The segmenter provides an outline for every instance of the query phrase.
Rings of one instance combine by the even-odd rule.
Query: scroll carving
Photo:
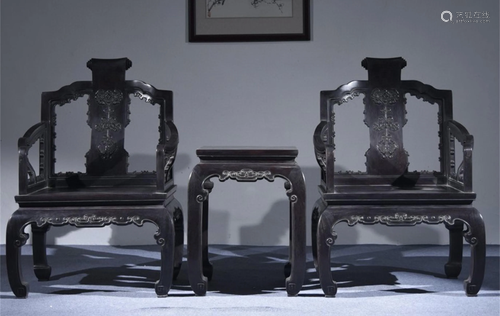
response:
[[[425,215],[410,215],[403,213],[397,213],[390,216],[386,215],[370,216],[361,216],[353,215],[348,221],[349,225],[355,225],[356,223],[369,224],[381,223],[390,226],[404,225],[405,226],[411,226],[422,223],[437,224],[445,222],[449,224],[452,223],[450,215],[431,216]]]
[[[144,101],[144,102],[152,104],[154,103],[152,97],[147,94],[144,92],[140,91],[136,91],[135,93],[134,91],[134,96],[139,98],[139,99]]]
[[[162,235],[158,225],[154,220],[143,218],[139,216],[108,216],[86,215],[81,216],[46,217],[41,217],[25,223],[20,229],[18,238],[16,238],[15,243],[16,247],[21,247],[26,244],[26,243],[30,235],[24,232],[24,228],[31,223],[35,224],[39,227],[43,227],[49,225],[56,226],[71,225],[77,227],[103,227],[110,224],[123,225],[134,224],[138,226],[143,226],[144,223],[148,221],[153,223],[158,227],[158,231],[154,235],[157,244],[161,246],[165,244],[165,239],[161,237]]]
[[[270,171],[254,171],[250,169],[243,169],[239,171],[229,171],[225,170],[219,178],[220,181],[224,181],[228,179],[231,179],[239,181],[254,181],[259,180],[265,178],[270,181],[275,180]]]
[[[117,90],[103,90],[101,89],[95,92],[95,98],[98,103],[107,107],[108,107],[114,106],[122,102],[123,97],[123,93],[121,91]]]
[[[341,222],[347,222],[348,226],[353,226],[359,223],[362,224],[378,224],[376,223],[384,224],[388,226],[412,226],[423,223],[432,224],[439,224],[444,223],[448,225],[453,225],[456,221],[460,221],[464,223],[466,228],[463,232],[463,237],[469,244],[473,245],[477,243],[477,238],[472,230],[471,225],[466,221],[460,218],[454,218],[450,215],[409,215],[405,213],[396,213],[393,215],[353,215],[347,218],[342,218],[336,221],[331,227],[330,232],[331,237],[327,237],[324,241],[328,246],[332,246],[337,238],[338,234],[335,230],[336,225]]]
[[[55,226],[70,225],[78,227],[101,227],[112,224],[122,225],[131,224],[135,224],[141,227],[144,223],[144,219],[139,216],[129,216],[125,217],[121,216],[106,216],[86,215],[81,216],[53,217],[43,217],[39,218],[36,222],[39,227],[49,224]]]
[[[116,141],[115,143],[111,132],[117,132],[123,129],[123,125],[118,122],[114,116],[115,111],[114,107],[120,104],[124,98],[122,92],[118,90],[100,90],[102,89],[96,91],[95,98],[98,104],[102,106],[103,115],[100,119],[100,122],[94,126],[95,130],[104,134],[99,145],[97,146],[103,160],[109,160],[117,149]]]
[[[376,104],[379,105],[387,105],[396,103],[399,99],[399,92],[395,89],[384,89],[374,88],[371,94],[372,101]]]
[[[209,194],[212,190],[214,185],[210,178],[218,176],[219,181],[223,182],[229,179],[238,181],[239,182],[254,182],[258,180],[265,179],[270,182],[274,181],[276,177],[282,178],[285,180],[284,185],[286,193],[289,198],[291,203],[293,204],[297,202],[299,198],[296,194],[293,194],[293,185],[291,181],[286,177],[280,174],[274,174],[270,171],[255,171],[251,169],[242,169],[239,171],[231,171],[225,170],[220,174],[213,174],[206,177],[201,183],[202,188],[201,193],[196,196],[196,200],[198,203],[202,203],[207,200]]]
[[[399,92],[395,89],[377,89],[372,90],[371,99],[377,106],[384,106],[380,111],[383,113],[379,116],[378,121],[373,125],[373,129],[378,132],[382,132],[384,133],[377,145],[377,148],[383,158],[388,159],[393,158],[393,154],[399,147],[395,141],[393,140],[391,132],[394,132],[400,129],[400,123],[394,122],[394,118],[391,114],[392,110],[391,105],[396,103],[399,99]]]
[[[356,90],[351,90],[346,93],[339,99],[334,99],[333,102],[335,104],[340,105],[348,102],[359,96],[361,92]]]

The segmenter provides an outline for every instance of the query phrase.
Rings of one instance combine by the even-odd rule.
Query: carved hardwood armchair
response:
[[[317,160],[321,168],[320,199],[316,202],[312,216],[313,253],[322,288],[326,296],[335,296],[338,286],[332,278],[330,267],[330,250],[337,237],[335,225],[344,221],[350,226],[357,224],[384,224],[390,226],[443,223],[449,231],[450,245],[449,259],[445,266],[446,277],[455,278],[461,273],[463,238],[471,245],[472,264],[469,278],[465,282],[465,292],[469,295],[477,294],[482,284],[485,264],[485,231],[481,214],[471,205],[476,196],[472,189],[472,162],[473,138],[464,126],[452,119],[452,93],[448,90],[439,90],[418,81],[401,80],[401,69],[407,65],[403,58],[382,59],[366,58],[361,65],[368,70],[368,81],[352,81],[334,90],[321,92],[320,109],[321,120],[314,133],[314,144]],[[403,127],[406,123],[406,95],[417,97],[438,107],[439,152],[440,170],[429,172],[408,172],[409,156],[403,145]],[[335,131],[335,109],[363,93],[365,122],[369,130],[370,147],[366,153],[366,172],[335,172],[335,133],[340,134],[342,130]],[[455,162],[455,139],[462,144],[463,160],[460,164]]]
[[[178,140],[178,133],[173,121],[172,91],[159,90],[144,82],[135,80],[125,80],[125,72],[132,64],[127,58],[115,59],[91,59],[87,65],[92,71],[92,81],[77,81],[56,91],[42,93],[41,122],[31,127],[19,141],[19,194],[15,198],[20,207],[12,216],[7,225],[6,248],[8,276],[11,288],[17,297],[27,297],[28,285],[23,279],[20,267],[20,250],[30,237],[24,231],[26,226],[31,225],[33,248],[34,271],[39,280],[49,280],[51,272],[46,255],[46,233],[51,226],[102,227],[113,224],[142,226],[146,222],[154,223],[158,229],[154,237],[161,248],[161,264],[160,277],[155,286],[157,296],[167,296],[173,278],[177,275],[182,260],[183,242],[183,218],[181,204],[173,197],[176,190],[172,175],[172,165],[175,159]],[[88,115],[87,122],[91,129],[91,147],[86,156],[86,172],[55,173],[56,129],[56,108],[76,100],[88,94]],[[130,94],[159,108],[159,139],[156,149],[156,166],[151,166],[151,172],[128,172],[128,154],[124,147],[125,128],[129,123]],[[37,142],[39,146],[39,167],[36,171],[28,157],[29,150]]]

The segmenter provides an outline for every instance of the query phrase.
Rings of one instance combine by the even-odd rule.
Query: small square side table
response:
[[[207,280],[211,279],[213,268],[208,259],[208,227],[209,195],[214,186],[210,179],[217,177],[219,181],[234,180],[238,182],[254,182],[264,179],[271,182],[280,177],[285,180],[285,190],[290,202],[290,254],[289,263],[285,268],[286,281],[285,286],[289,296],[296,296],[301,288],[304,280],[306,260],[305,248],[305,233],[306,229],[305,220],[306,191],[304,177],[299,165],[294,161],[299,151],[294,147],[201,147],[196,152],[201,161],[193,169],[190,176],[188,187],[188,270],[190,285],[196,295],[205,295],[207,290]]]

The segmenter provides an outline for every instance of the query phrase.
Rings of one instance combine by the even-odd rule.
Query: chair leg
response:
[[[470,218],[469,219],[469,231],[464,234],[466,240],[471,246],[471,266],[470,275],[467,280],[464,281],[464,287],[467,295],[473,296],[477,294],[481,288],[484,277],[486,249],[486,243],[484,222],[479,212],[474,208]]]
[[[174,221],[172,217],[172,213],[168,212],[169,216],[157,222],[158,228],[158,232],[155,236],[157,242],[161,247],[161,262],[160,277],[155,286],[155,291],[158,296],[161,297],[167,296],[172,284],[172,279],[174,268],[174,252],[175,242]]]
[[[33,256],[34,270],[35,274],[39,281],[46,281],[50,279],[51,271],[51,267],[48,265],[46,253],[46,233],[51,227],[47,225],[40,227],[33,223],[31,227],[33,238],[32,236],[33,248]]]
[[[457,220],[453,225],[447,224],[445,223],[446,228],[449,230],[449,238],[450,242],[449,247],[449,257],[448,262],[444,265],[445,273],[448,278],[456,278],[460,273],[462,268],[463,246],[463,230],[464,226],[463,222]]]
[[[330,260],[331,246],[335,243],[336,236],[332,236],[331,231],[333,224],[333,217],[327,210],[319,217],[317,235],[317,269],[319,276],[321,287],[326,297],[334,297],[337,292],[337,284],[332,278],[330,264],[331,264]]]
[[[174,198],[173,205],[173,215],[175,231],[175,240],[174,261],[174,265],[173,280],[175,280],[179,274],[181,268],[184,250],[184,221],[183,217],[182,208],[179,202]]]
[[[314,207],[313,208],[311,219],[311,234],[312,250],[313,260],[315,268],[317,268],[318,264],[317,263],[317,234],[319,217],[319,213],[320,203],[321,199],[318,199],[315,203]]]
[[[15,214],[8,222],[6,230],[6,256],[7,270],[9,282],[11,288],[16,297],[21,298],[27,297],[29,290],[29,284],[23,280],[20,258],[21,252],[21,248],[26,242],[28,236],[22,232],[24,223],[18,220]]]

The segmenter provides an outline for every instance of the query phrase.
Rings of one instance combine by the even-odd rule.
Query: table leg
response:
[[[203,203],[202,227],[202,256],[203,274],[209,281],[212,279],[213,271],[213,267],[209,260],[208,241],[208,231],[209,209],[209,195],[207,195],[205,200]]]
[[[291,232],[291,241],[290,246],[291,256],[290,260],[291,264],[291,271],[290,275],[286,280],[286,289],[289,296],[294,296],[298,294],[302,287],[305,275],[306,255],[305,243],[306,233],[305,217],[306,199],[305,185],[303,175],[300,168],[296,167],[290,174],[289,184],[291,184],[290,190],[287,191],[290,201]],[[287,183],[285,183],[285,187],[287,187]]]
[[[188,262],[188,271],[189,281],[192,289],[196,295],[205,295],[207,290],[207,279],[203,274],[203,243],[208,241],[203,241],[203,224],[204,208],[208,206],[208,192],[203,192],[201,180],[199,176],[198,170],[195,166],[191,175],[188,186],[188,234],[187,238]]]

